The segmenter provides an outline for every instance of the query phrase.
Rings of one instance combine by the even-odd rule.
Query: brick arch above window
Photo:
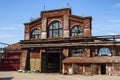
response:
[[[62,22],[63,23],[64,22],[60,19],[51,19],[48,23],[49,26],[52,22],[57,21],[61,23],[62,25],[63,26]]]
[[[33,30],[37,29],[41,31],[41,28],[37,26],[33,26],[32,28],[31,26],[31,31],[33,31]]]

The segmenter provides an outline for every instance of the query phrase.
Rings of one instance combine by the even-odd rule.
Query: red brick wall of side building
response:
[[[18,43],[10,45],[6,47],[5,48],[5,54],[4,52],[5,56],[5,57],[1,59],[1,61],[0,70],[5,71],[15,71],[20,69],[20,60],[22,52],[22,50],[20,48],[20,44]]]
[[[21,55],[21,52],[11,52],[7,54],[7,58],[16,58],[20,59]]]

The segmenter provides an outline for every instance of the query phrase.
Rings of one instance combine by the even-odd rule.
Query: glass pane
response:
[[[52,29],[53,26],[51,24],[49,28]]]
[[[71,50],[71,55],[74,56],[82,56],[83,49],[81,48],[74,48],[72,49]]]
[[[62,26],[60,22],[57,21],[52,23],[51,22],[49,30],[52,30],[53,33],[49,32],[49,37],[53,37],[54,37],[62,35]],[[51,35],[52,33],[52,36]]]
[[[58,34],[58,30],[55,30],[53,31],[54,37],[59,36]]]
[[[36,34],[40,34],[40,31],[38,30],[36,30]]]
[[[40,34],[41,34],[40,30],[36,29],[32,31],[32,33],[31,37],[34,38],[40,38]]]
[[[75,32],[76,31],[74,27],[71,32]]]
[[[52,30],[50,30],[49,33],[49,37],[52,37]]]
[[[62,36],[62,29],[60,29],[59,32],[59,36]]]
[[[80,27],[78,26],[74,26],[71,31],[71,36],[78,36],[82,34],[82,31]]]
[[[58,30],[54,30],[54,33],[58,33]]]
[[[59,22],[55,23],[55,29],[58,29],[58,23]]]
[[[76,27],[78,26],[73,27],[75,28],[75,30],[79,29]]]
[[[59,28],[62,28],[62,24],[60,22],[59,24]]]
[[[106,55],[104,54],[108,55],[106,54],[111,54],[111,52],[109,48],[102,48],[99,50],[99,54],[101,54]]]
[[[53,23],[54,24],[50,24],[52,25],[52,29],[55,29],[55,24]]]

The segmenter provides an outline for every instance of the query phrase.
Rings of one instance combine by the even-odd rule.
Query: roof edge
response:
[[[68,10],[72,11],[71,10],[70,8],[60,8],[62,9],[58,9],[46,10],[40,12],[43,13],[44,13],[57,11]]]
[[[28,25],[40,20],[42,18],[38,18],[34,19],[27,23],[24,23],[24,25]]]
[[[92,16],[90,16],[84,17],[75,15],[71,15],[69,16],[74,17],[84,19],[91,19],[92,21]]]

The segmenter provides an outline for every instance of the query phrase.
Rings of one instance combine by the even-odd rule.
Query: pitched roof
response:
[[[7,45],[9,46],[5,47],[5,49],[10,50],[21,50],[20,43],[14,43],[16,44]]]

